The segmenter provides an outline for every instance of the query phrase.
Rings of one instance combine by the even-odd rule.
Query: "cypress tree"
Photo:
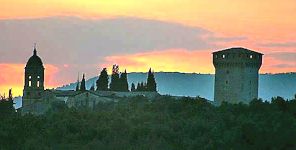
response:
[[[127,73],[125,69],[125,72],[121,74],[120,79],[120,91],[125,91],[123,92],[129,91],[128,83],[127,78]]]
[[[157,87],[155,79],[154,74],[151,69],[150,67],[148,74],[147,81],[147,91],[156,92],[157,91]]]
[[[141,90],[141,86],[139,82],[137,85],[136,91],[140,91]]]
[[[142,81],[140,84],[140,91],[145,91],[144,83]]]
[[[109,79],[107,71],[106,67],[105,69],[104,67],[100,74],[99,78],[96,82],[97,90],[102,91],[107,91],[108,89],[108,85]]]
[[[113,65],[112,73],[111,78],[110,89],[113,91],[119,91],[120,89],[120,85],[119,70],[119,66],[117,65]]]
[[[91,86],[90,91],[95,91],[95,86],[93,86],[95,85]]]
[[[135,92],[136,90],[135,84],[133,82],[131,85],[131,92]]]
[[[83,78],[81,82],[80,91],[86,91],[85,78],[85,74],[83,74]]]
[[[78,92],[80,87],[78,86],[80,86],[79,81],[80,83],[79,78],[79,73],[78,76],[76,88],[76,92],[77,90]]]
[[[76,88],[76,92],[77,91],[81,90],[79,88],[79,82],[77,82]]]

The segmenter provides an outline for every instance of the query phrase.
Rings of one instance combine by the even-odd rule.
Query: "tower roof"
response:
[[[41,59],[37,54],[36,46],[34,46],[33,56],[30,57],[26,65],[26,68],[35,67],[42,67],[43,69],[43,63]]]
[[[241,47],[233,47],[235,48],[231,48],[227,49],[214,52],[213,53],[213,54],[222,53],[240,53],[244,54],[242,53],[249,54],[258,54],[262,55],[264,54],[254,51]]]

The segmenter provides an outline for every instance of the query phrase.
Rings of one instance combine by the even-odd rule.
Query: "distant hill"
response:
[[[166,94],[176,96],[188,96],[193,97],[200,96],[208,99],[213,101],[214,89],[214,75],[210,74],[181,73],[173,72],[159,72],[154,74],[158,85],[158,90],[160,94]],[[265,100],[269,100],[275,96],[280,96],[286,98],[293,98],[296,93],[296,73],[284,73],[280,74],[261,74],[259,80],[259,97]],[[147,73],[128,73],[128,80],[129,84],[134,83],[146,81]],[[63,90],[72,90],[76,88],[76,83],[72,83],[56,89]],[[95,77],[87,80],[86,84],[88,89],[94,84],[98,77]]]

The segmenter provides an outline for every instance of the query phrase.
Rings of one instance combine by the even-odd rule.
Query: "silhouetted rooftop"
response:
[[[214,52],[212,53],[214,54],[219,53],[223,53],[221,52],[226,53],[246,53],[250,54],[252,54],[250,53],[255,54],[253,53],[262,55],[264,54],[254,51],[244,48],[240,47],[233,47],[235,48],[231,48],[227,49]]]

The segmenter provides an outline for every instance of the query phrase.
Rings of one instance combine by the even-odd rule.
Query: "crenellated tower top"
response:
[[[238,47],[236,48],[232,48],[215,52],[213,54],[213,63],[215,67],[255,67],[259,69],[261,67],[262,63],[262,53],[260,53],[244,48]]]

